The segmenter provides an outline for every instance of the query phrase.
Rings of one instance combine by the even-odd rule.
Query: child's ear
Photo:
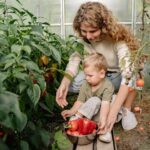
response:
[[[100,69],[100,76],[101,78],[105,78],[106,72],[106,71],[102,69],[101,71]]]

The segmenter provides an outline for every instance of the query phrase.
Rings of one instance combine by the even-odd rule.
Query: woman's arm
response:
[[[99,126],[99,130],[98,134],[103,134],[107,131],[105,130],[106,128],[106,123],[108,115],[110,108],[110,102],[108,101],[102,101],[100,111]]]
[[[68,103],[66,99],[66,98],[68,91],[69,87],[74,76],[77,74],[79,66],[81,59],[80,55],[76,52],[75,53],[71,55],[69,59],[69,63],[67,64],[66,71],[64,78],[63,78],[59,87],[56,93],[56,101],[60,107],[61,106],[63,108],[68,105]]]
[[[56,100],[57,104],[63,108],[68,105],[68,103],[66,99],[66,98],[68,91],[69,86],[71,82],[71,80],[64,76],[64,78],[63,78],[61,83],[56,93]]]
[[[126,85],[121,85],[115,100],[112,105],[111,104],[110,110],[107,121],[107,127],[109,131],[111,131],[116,120],[117,116],[118,113],[126,98],[128,94],[128,86]]]
[[[100,111],[100,123],[102,123],[102,126],[100,127],[104,128],[107,118],[110,108],[110,102],[108,101],[102,101]],[[103,122],[104,122],[104,123],[103,124]]]

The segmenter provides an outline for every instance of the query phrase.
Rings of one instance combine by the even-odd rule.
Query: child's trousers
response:
[[[96,97],[92,97],[87,100],[79,109],[78,112],[81,113],[81,114],[89,119],[92,119],[93,117],[93,116],[97,115],[100,109],[101,101],[101,99],[95,96]]]

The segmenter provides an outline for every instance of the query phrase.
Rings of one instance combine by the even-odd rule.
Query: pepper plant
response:
[[[48,32],[49,24],[46,22],[38,22],[36,17],[26,9],[22,8],[19,9],[8,5],[4,2],[0,2],[0,134],[0,147],[4,149],[17,149],[21,150],[38,149],[50,149],[52,142],[53,132],[50,133],[48,124],[50,124],[57,115],[55,111],[56,109],[58,113],[60,109],[55,102],[55,93],[64,72],[63,71],[66,65],[69,56],[74,50],[82,51],[83,47],[76,39],[74,36],[70,36],[65,40],[54,33]],[[17,0],[18,3],[21,3]]]

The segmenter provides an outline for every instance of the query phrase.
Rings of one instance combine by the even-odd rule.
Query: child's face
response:
[[[84,71],[86,78],[87,82],[92,86],[96,86],[97,85],[101,82],[104,77],[105,79],[105,71],[103,69],[98,71],[98,70],[92,67],[86,67],[84,70]]]

